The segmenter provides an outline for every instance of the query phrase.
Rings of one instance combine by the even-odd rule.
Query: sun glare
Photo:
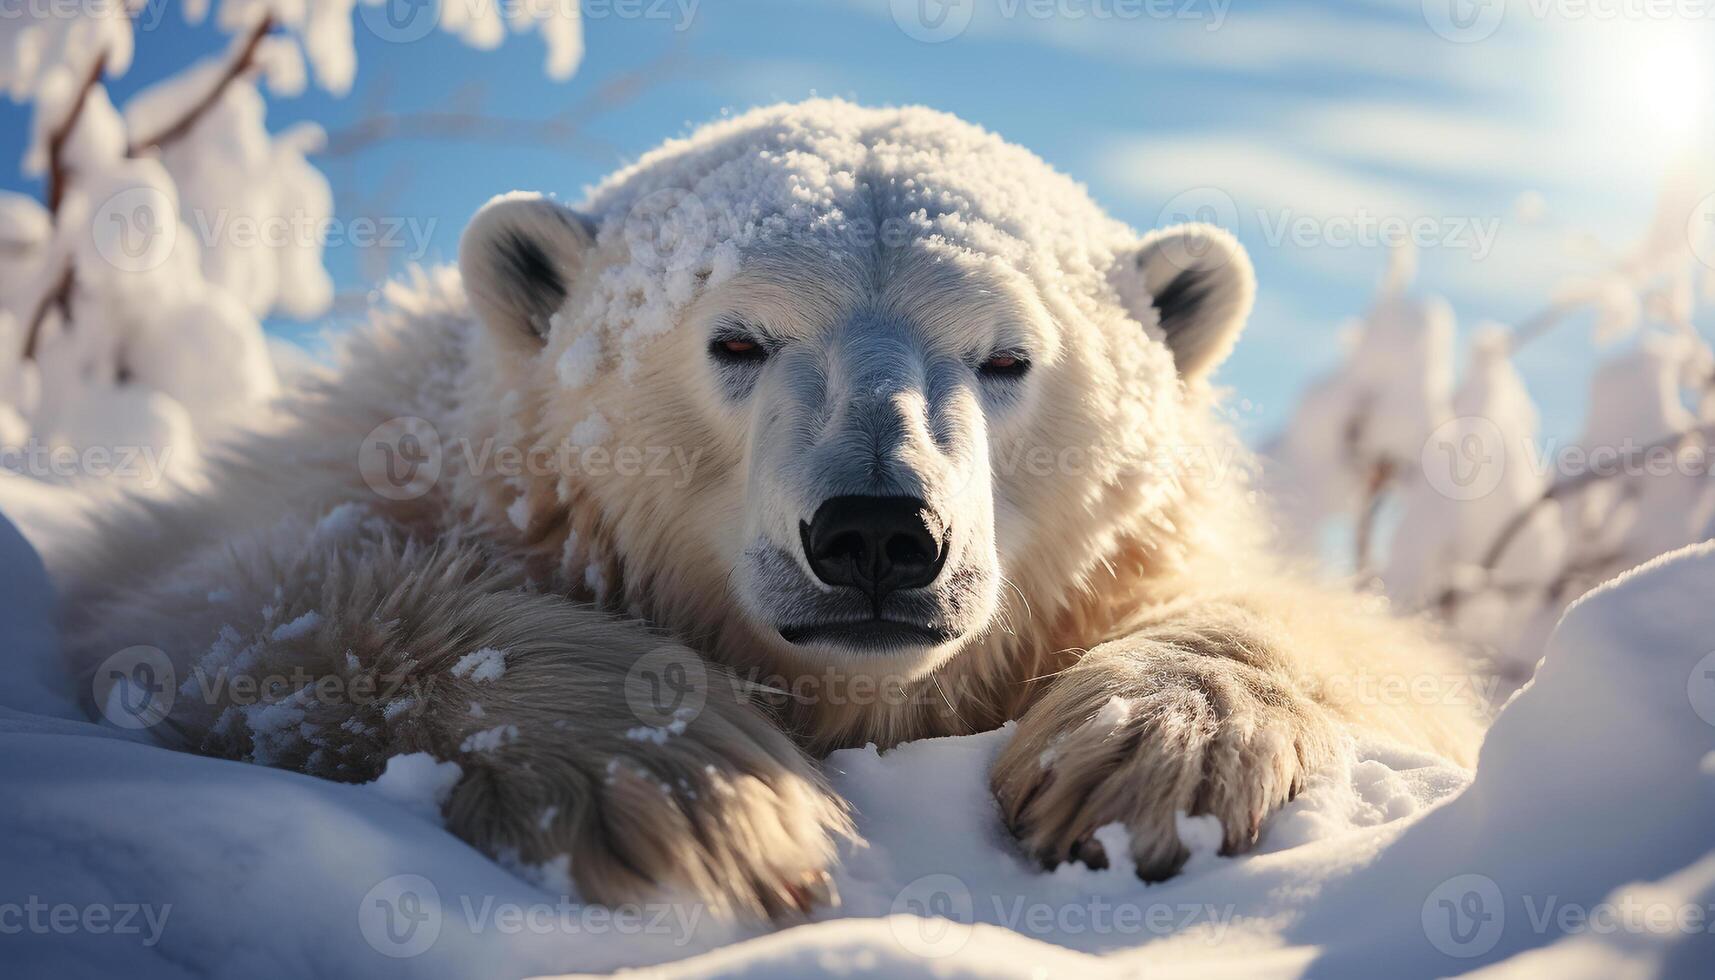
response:
[[[1589,113],[1588,123],[1599,128],[1599,139],[1630,154],[1660,158],[1675,155],[1710,129],[1715,41],[1704,25],[1661,21],[1644,23],[1600,25],[1602,29],[1582,32],[1571,74],[1575,111]]]

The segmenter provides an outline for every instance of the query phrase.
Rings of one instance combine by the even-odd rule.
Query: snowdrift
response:
[[[436,768],[406,758],[376,784],[353,786],[163,750],[134,733],[85,719],[57,670],[50,591],[35,552],[0,519],[0,635],[9,671],[0,696],[0,945],[10,972],[24,976],[464,977],[537,975],[658,965],[668,976],[1091,976],[1148,971],[1155,976],[1371,977],[1382,963],[1390,976],[1708,977],[1715,969],[1715,611],[1715,542],[1667,555],[1599,589],[1570,609],[1536,678],[1494,722],[1475,775],[1387,745],[1353,745],[1346,761],[1270,822],[1259,853],[1232,860],[1203,847],[1180,877],[1151,887],[1124,870],[1038,869],[1014,850],[986,792],[984,772],[1010,731],[837,753],[827,762],[837,788],[855,804],[867,846],[849,848],[835,878],[844,903],[808,924],[774,933],[723,928],[686,903],[608,910],[556,895],[516,877],[444,832],[433,815]],[[1192,819],[1180,828],[1188,843],[1207,838],[1209,828]]]

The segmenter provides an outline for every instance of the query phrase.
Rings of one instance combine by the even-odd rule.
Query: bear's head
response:
[[[1081,605],[1116,563],[1166,561],[1190,532],[1172,526],[1187,497],[1187,450],[1218,443],[1202,380],[1229,349],[1252,303],[1253,273],[1233,237],[1209,226],[1179,226],[1139,236],[1104,214],[1078,186],[1027,152],[951,116],[919,108],[876,110],[822,101],[754,111],[669,143],[606,181],[576,210],[536,195],[507,195],[486,205],[464,234],[459,260],[467,294],[483,323],[468,400],[487,431],[558,463],[534,478],[476,479],[483,507],[511,514],[527,540],[556,556],[570,589],[674,627],[737,662],[839,664],[919,675],[983,638],[1018,633]]]

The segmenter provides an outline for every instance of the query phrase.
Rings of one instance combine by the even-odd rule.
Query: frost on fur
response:
[[[1220,423],[1208,377],[1241,328],[1254,285],[1236,240],[1195,224],[1142,235],[1109,218],[1080,186],[1023,149],[943,113],[819,101],[757,110],[668,143],[600,184],[575,208],[541,195],[503,194],[466,228],[458,266],[389,286],[368,327],[345,338],[332,382],[302,385],[282,406],[282,424],[234,444],[195,495],[104,514],[100,537],[68,562],[66,640],[85,679],[111,650],[146,637],[191,681],[166,733],[181,747],[436,800],[447,829],[521,873],[605,902],[685,891],[729,919],[789,919],[830,900],[828,867],[851,824],[812,759],[833,749],[1017,726],[989,781],[1021,846],[1047,865],[1079,860],[1166,878],[1206,842],[1188,827],[1218,827],[1226,855],[1256,847],[1267,820],[1331,763],[1348,729],[1468,761],[1479,728],[1471,705],[1371,702],[1340,682],[1363,670],[1417,673],[1450,664],[1447,651],[1361,600],[1284,573],[1270,552],[1235,437]],[[435,475],[401,495],[362,465],[378,434],[407,417],[444,444],[483,447],[485,455],[446,452]],[[257,703],[242,687],[195,680],[292,676],[282,696]],[[1240,463],[1215,474],[1198,461],[1227,454]],[[897,236],[877,249],[867,220]]]

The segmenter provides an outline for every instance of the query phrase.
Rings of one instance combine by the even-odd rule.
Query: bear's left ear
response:
[[[465,290],[478,316],[495,332],[545,342],[551,317],[562,307],[572,282],[585,266],[595,238],[585,220],[574,211],[537,194],[512,193],[492,199],[473,218],[460,239],[459,266]]]
[[[1134,316],[1145,322],[1156,320],[1182,377],[1189,380],[1210,372],[1231,350],[1252,307],[1255,291],[1254,273],[1246,251],[1229,232],[1208,224],[1182,224],[1147,233],[1134,251],[1121,257],[1121,268],[1116,270],[1121,294]],[[1154,318],[1142,307],[1146,304],[1154,309]]]

